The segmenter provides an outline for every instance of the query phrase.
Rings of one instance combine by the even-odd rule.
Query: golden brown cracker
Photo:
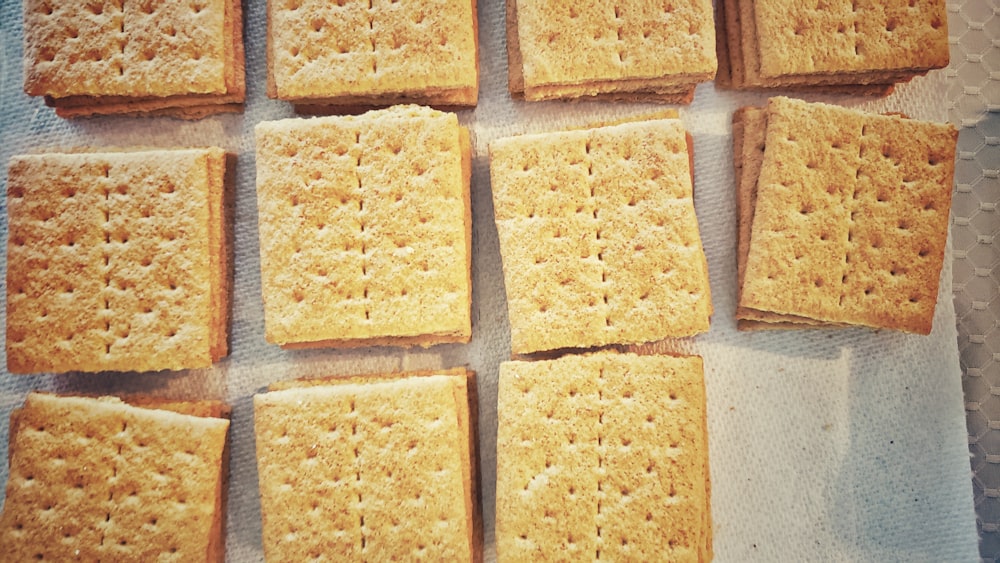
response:
[[[922,71],[947,66],[949,59],[946,6],[944,0],[894,0],[886,1],[858,0],[838,0],[825,3],[819,8],[792,0],[766,0],[752,3],[760,64],[759,71],[762,77],[840,73],[852,74],[879,71]]]
[[[288,346],[428,345],[440,342],[468,341],[471,334],[469,251],[469,146],[455,115],[413,106],[399,106],[355,116],[263,122],[257,126],[257,183],[266,332],[269,341]]]
[[[52,371],[142,371],[206,367],[226,353],[225,287],[219,287],[227,261],[221,241],[225,228],[222,201],[225,152],[216,148],[14,156],[9,163],[8,186],[7,355],[8,369],[17,373]]]
[[[711,3],[701,1],[663,4],[638,1],[619,2],[614,5],[566,2],[548,3],[531,0],[518,0],[516,8],[517,34],[523,66],[525,89],[545,85],[568,85],[608,80],[661,78],[667,76],[685,76],[691,84],[710,79],[716,71],[715,45]]]
[[[466,504],[472,523],[468,530],[476,554],[475,561],[481,561],[483,540],[482,516],[478,500],[479,483],[478,460],[478,404],[476,378],[475,373],[464,368],[452,368],[441,370],[428,370],[342,376],[329,376],[314,378],[277,381],[268,386],[268,391],[307,387],[349,384],[363,384],[399,380],[414,377],[447,376],[451,382],[458,413],[458,422],[460,433],[468,438],[468,447],[461,452],[463,479],[467,487]]]
[[[222,561],[224,557],[222,538],[224,454],[229,421],[129,406],[114,398],[61,397],[32,392],[17,413],[16,431],[12,441],[6,499],[0,521],[0,537],[10,560],[44,559],[49,560],[143,560],[168,559]]]
[[[255,427],[261,492],[265,553],[270,558],[313,557],[320,553],[379,559],[422,556],[434,559],[473,560],[472,515],[468,513],[468,488],[463,477],[463,450],[468,440],[458,425],[460,406],[454,393],[454,376],[426,376],[359,384],[349,383],[275,391],[255,396]]]
[[[772,98],[768,103],[766,145],[760,176],[741,305],[753,309],[806,317],[825,322],[856,324],[922,333],[930,332],[946,240],[954,167],[956,130],[950,125],[916,121],[897,116],[879,116],[822,104],[811,104],[785,98]]]
[[[478,95],[478,76],[476,2],[451,3],[440,0],[376,3],[355,0],[333,3],[317,0],[305,0],[291,3],[273,1],[268,3],[268,48],[269,94],[280,99],[297,100],[373,97],[399,101],[401,95],[424,102],[420,97],[435,92],[462,93],[457,105],[475,105]]]
[[[25,4],[25,91],[31,95],[44,95],[62,118],[112,114],[139,115],[169,115],[195,120],[208,114],[241,110],[245,92],[244,52],[242,37],[242,8],[239,0],[202,0],[189,4],[157,2],[116,4],[112,3],[56,3],[45,0],[33,0]]]
[[[706,414],[702,359],[694,357],[641,356],[605,352],[536,362],[504,362],[500,368],[498,396],[497,479],[497,557],[512,560],[535,560],[564,557],[575,559],[649,559],[704,560],[711,559],[711,527]]]
[[[495,217],[499,233],[514,353],[524,353],[561,348],[654,341],[670,336],[692,335],[707,330],[711,308],[706,265],[694,212],[689,156],[684,129],[678,120],[654,120],[592,129],[512,137],[495,141],[490,148]]]

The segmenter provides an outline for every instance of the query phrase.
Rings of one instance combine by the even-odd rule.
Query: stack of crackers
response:
[[[338,113],[350,108],[412,103],[444,107],[473,107],[478,101],[478,29],[476,1],[412,0],[377,2],[358,0],[294,0],[268,3],[267,72],[269,97],[292,101],[300,113],[326,113],[335,108]]]
[[[24,87],[26,94],[44,97],[62,118],[110,114],[163,115],[194,119],[217,113],[241,111],[245,95],[245,82],[241,0],[197,0],[182,3],[165,0],[137,2],[26,0],[24,6]]]
[[[704,369],[700,357],[641,356],[604,352],[536,362],[507,362],[500,365],[497,417],[496,547],[499,560],[522,561],[554,560],[709,561],[713,555]]]
[[[589,2],[529,0],[507,0],[507,40],[509,88],[512,96],[534,101],[552,99],[585,99],[679,103],[691,103],[696,84],[712,80],[717,70],[712,4],[709,0],[687,0],[680,2],[649,2],[645,0],[619,0],[613,3],[594,1]]]
[[[399,106],[355,116],[284,120],[257,124],[257,185],[266,340],[287,347],[318,346],[430,345],[447,342],[467,342],[471,336],[471,215],[469,187],[471,150],[468,134],[455,115],[417,106]]]
[[[859,325],[927,334],[931,329],[946,245],[958,131],[951,125],[918,121],[895,115],[874,115],[836,106],[779,98],[771,98],[765,108],[743,108],[734,115],[734,146],[739,207],[738,296],[737,318],[740,329]]]
[[[89,398],[30,393],[22,407],[11,414],[8,463],[10,471],[0,523],[0,542],[5,560],[90,561],[225,561],[225,502],[227,482],[229,407],[213,401],[186,403],[145,398],[129,399],[130,404],[113,397]]]
[[[83,371],[145,371],[207,367],[227,354],[229,259],[227,219],[223,196],[227,162],[222,148],[201,149],[165,149],[128,152],[55,153],[15,156],[10,160],[7,187],[8,226],[6,346],[8,369],[16,373]]]
[[[872,95],[888,95],[896,83],[907,81],[930,70],[947,66],[949,59],[946,6],[945,0],[894,0],[881,2],[838,0],[816,3],[793,0],[727,0],[717,2],[719,69],[715,84],[740,89],[780,88],[789,90]]]
[[[678,119],[655,119],[580,130],[528,135],[499,139],[490,144],[490,161],[495,219],[500,241],[513,353],[524,354],[547,350],[649,342],[671,337],[685,337],[707,331],[712,310],[707,264],[700,237],[693,199],[693,181],[689,138]]]
[[[409,373],[283,382],[254,397],[254,420],[265,555],[269,561],[318,559],[387,561],[391,560],[482,561],[482,534],[477,497],[476,420],[475,375],[462,369],[435,372]]]

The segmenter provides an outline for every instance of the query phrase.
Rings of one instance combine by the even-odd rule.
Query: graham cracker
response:
[[[534,362],[505,362],[500,365],[497,416],[496,547],[499,560],[711,560],[712,552],[706,407],[701,357],[641,356],[605,352]]]
[[[8,170],[7,333],[6,346],[8,369],[15,373],[82,371],[145,371],[207,367],[227,353],[228,299],[228,249],[223,197],[227,158],[221,148],[24,155],[12,157]]]
[[[467,377],[460,375],[428,375],[416,377],[387,378],[361,383],[329,381],[327,385],[313,385],[270,392],[254,396],[258,470],[260,484],[265,556],[277,560],[302,559],[324,554],[338,558],[383,560],[422,557],[434,560],[472,560],[480,557],[473,529],[469,428],[462,428],[460,420],[468,416],[468,399],[455,392]]]
[[[716,70],[715,42],[711,2],[699,0],[691,2],[662,4],[640,0],[626,0],[610,5],[594,2],[582,4],[566,1],[554,3],[535,0],[512,1],[508,6],[508,53],[516,55],[508,60],[512,92],[523,87],[525,99],[531,100],[641,90],[635,86],[618,81],[654,82],[662,88],[665,83],[688,86],[712,79]]]
[[[771,86],[748,84],[743,67],[741,24],[738,10],[727,10],[726,5],[732,3],[735,7],[735,2],[720,1],[715,4],[716,12],[716,28],[718,68],[714,83],[717,89],[768,90]],[[884,97],[894,92],[895,83],[874,84],[786,84],[780,87],[788,91],[806,93]]]
[[[932,1],[923,6],[908,2],[849,2],[840,0],[824,3],[819,7],[781,0],[762,2],[726,0],[721,8],[721,15],[725,21],[731,79],[734,87],[754,89],[781,87],[795,90],[866,95],[888,95],[893,83],[906,81],[933,68],[940,68],[948,64],[948,51],[944,3]]]
[[[424,97],[448,97],[453,105],[474,106],[478,98],[478,26],[475,0],[454,3],[441,0],[373,3],[359,0],[347,0],[335,3],[318,0],[296,0],[292,2],[273,0],[268,2],[268,95],[275,98],[289,100],[378,98],[390,103],[403,101],[429,103]],[[354,103],[341,100],[338,105]]]
[[[750,85],[769,87],[796,85],[830,85],[845,84],[852,85],[904,81],[921,72],[910,70],[889,70],[875,69],[852,71],[848,68],[843,68],[836,72],[814,73],[802,75],[794,75],[788,74],[777,77],[772,77],[762,74],[761,67],[765,64],[760,53],[761,41],[767,42],[770,38],[766,36],[762,37],[760,31],[754,26],[742,25],[742,45],[745,81]],[[757,22],[756,10],[757,6],[752,2],[740,2],[741,22]],[[809,57],[823,56],[810,46],[810,50],[805,51],[804,56]],[[838,30],[847,24],[842,21],[838,23]],[[836,50],[836,39],[831,39]]]
[[[946,4],[944,0],[836,0],[824,3],[821,9],[793,0],[767,0],[742,4],[752,5],[759,55],[761,76],[768,77],[809,74],[924,71],[947,66],[949,59]]]
[[[471,543],[474,547],[475,561],[482,561],[483,531],[481,509],[478,501],[479,481],[478,464],[478,404],[475,372],[462,368],[453,368],[442,370],[429,370],[343,376],[331,376],[303,379],[278,381],[268,385],[268,391],[276,391],[286,389],[347,384],[362,384],[401,380],[412,377],[447,376],[451,382],[455,401],[458,406],[458,424],[461,435],[468,437],[468,447],[461,452],[463,481],[467,486],[466,507],[472,525],[468,528]]]
[[[753,218],[757,194],[757,182],[764,156],[767,113],[763,108],[743,107],[735,112],[733,118],[734,159],[737,183],[738,233],[737,264],[738,277],[736,314],[738,330],[773,329],[796,329],[814,327],[832,326],[831,324],[800,316],[778,314],[766,311],[760,311],[742,306],[742,288],[745,275],[746,257],[749,252]]]
[[[246,92],[245,75],[245,57],[242,30],[242,6],[240,0],[231,0],[226,7],[226,36],[231,38],[227,43],[226,89],[224,94],[187,94],[156,97],[100,96],[70,96],[58,98],[46,95],[46,104],[55,108],[57,115],[66,118],[89,117],[101,115],[115,115],[143,117],[168,116],[181,119],[194,120],[217,114],[242,112]]]
[[[201,0],[183,5],[170,2],[87,4],[81,2],[55,3],[45,0],[32,0],[25,3],[25,91],[30,95],[44,95],[60,116],[71,117],[111,114],[144,115],[169,115],[194,119],[208,114],[241,110],[245,94],[244,61],[242,34],[242,8],[239,0]]]
[[[552,349],[654,341],[669,337],[693,335],[707,330],[712,309],[707,268],[695,214],[690,158],[685,131],[679,120],[666,119],[627,123],[591,129],[503,138],[490,144],[490,164],[495,214],[503,265],[513,352],[519,354]]]
[[[114,397],[70,397],[31,393],[12,416],[9,464],[10,472],[3,512],[0,516],[0,537],[8,560],[225,561],[224,530],[226,463],[226,438],[230,422],[224,418],[195,416],[131,406]]]
[[[824,104],[812,104],[786,98],[772,98],[767,105],[765,148],[759,176],[750,243],[740,299],[741,307],[835,323],[896,329],[924,334],[930,332],[945,248],[950,207],[957,131],[951,125],[918,121],[895,115],[875,115]]]
[[[690,104],[694,97],[695,84],[677,84],[676,79],[616,80],[575,85],[562,85],[536,86],[531,89],[531,100],[561,99],[636,103],[647,102],[666,103],[683,105]],[[512,98],[525,99],[525,88],[517,27],[516,0],[507,0],[506,5],[506,21],[508,68],[508,88]]]
[[[471,215],[469,192],[471,146],[455,115],[415,106],[400,106],[359,115],[263,122],[257,126],[257,182],[265,324],[267,341],[285,346],[429,345],[444,342],[467,342],[471,335],[470,287]]]

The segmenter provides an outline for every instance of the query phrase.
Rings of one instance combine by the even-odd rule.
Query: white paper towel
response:
[[[715,312],[711,332],[696,338],[655,344],[648,348],[698,353],[706,359],[715,549],[717,561],[834,560],[975,560],[977,546],[948,255],[932,334],[926,337],[856,329],[742,334],[735,330],[735,207],[730,128],[731,111],[743,104],[763,104],[767,95],[718,92],[707,83],[698,88],[694,103],[680,111],[695,145],[696,206],[710,271]],[[493,222],[487,151],[489,141],[502,136],[577,126],[616,116],[643,114],[656,106],[625,104],[513,102],[507,94],[503,2],[494,0],[480,2],[481,97],[478,108],[458,114],[473,135],[473,342],[406,351],[397,349],[283,351],[264,342],[256,216],[253,126],[260,121],[292,116],[291,106],[265,97],[265,0],[244,0],[249,92],[246,113],[188,123],[169,119],[102,118],[78,121],[59,120],[41,101],[22,94],[20,2],[3,0],[0,8],[0,126],[3,133],[0,156],[59,147],[218,145],[238,154],[235,229],[236,260],[230,357],[211,369],[177,373],[0,377],[0,451],[6,455],[7,417],[30,389],[100,392],[147,392],[165,396],[224,398],[233,405],[231,481],[227,546],[229,561],[262,561],[260,516],[252,427],[252,395],[274,380],[297,377],[467,365],[479,373],[481,477],[488,560],[493,558],[497,364],[511,355],[496,229]],[[877,111],[895,110],[923,119],[946,120],[944,74],[936,73],[900,87],[889,99],[875,102],[854,98],[815,98]],[[6,463],[0,463],[0,480],[7,481]]]

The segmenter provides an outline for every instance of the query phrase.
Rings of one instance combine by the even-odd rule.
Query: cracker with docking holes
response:
[[[475,0],[452,2],[445,0],[414,0],[375,2],[356,0],[333,2],[322,0],[275,0],[268,2],[268,94],[272,97],[309,105],[362,106],[408,103],[431,104],[438,106],[474,106],[478,98],[477,13]]]
[[[376,560],[422,557],[438,560],[478,560],[482,557],[476,530],[470,428],[461,422],[470,420],[466,374],[403,376],[335,380],[269,392],[254,396],[254,419],[261,498],[265,555],[271,560],[303,559],[324,553],[347,559],[369,558]]]
[[[717,16],[726,32],[718,34],[720,56],[727,60],[719,66],[729,73],[718,82],[739,89],[783,88],[798,91],[884,96],[892,91],[894,83],[907,81],[930,70],[946,66],[949,60],[945,3],[938,0],[915,2],[851,2],[840,0],[817,7],[787,0],[771,0],[760,2],[728,0],[719,3]]]
[[[641,356],[603,352],[536,362],[505,362],[500,365],[497,416],[496,542],[498,558],[505,560],[586,559],[633,560],[710,560],[712,552],[706,404],[701,357]]]
[[[475,562],[482,559],[483,532],[481,511],[478,500],[479,481],[478,468],[478,399],[475,373],[464,368],[452,368],[444,370],[431,370],[343,376],[331,376],[316,378],[277,381],[268,386],[268,391],[274,391],[297,388],[346,384],[363,384],[399,380],[414,377],[439,376],[448,376],[458,408],[458,422],[461,435],[468,437],[469,449],[461,451],[463,480],[469,491],[466,500],[467,509],[472,519],[470,531],[472,544],[475,548]]]
[[[288,347],[311,346],[429,345],[444,342],[467,342],[471,336],[470,279],[471,214],[469,189],[471,149],[467,131],[459,125],[455,115],[416,106],[398,106],[361,115],[263,122],[257,126],[257,178],[262,280],[267,341]]]
[[[689,103],[695,85],[712,79],[716,71],[715,34],[711,1],[695,0],[669,3],[666,8],[660,3],[641,0],[625,0],[613,4],[567,2],[544,2],[537,0],[507,0],[507,22],[509,87],[513,95],[530,100],[569,98],[623,99]]]
[[[756,48],[749,53],[756,55],[758,62],[751,65],[763,78],[838,73],[871,74],[920,71],[947,66],[949,59],[946,6],[943,0],[836,1],[819,10],[793,0],[768,0],[763,2],[741,2],[741,7],[750,7],[754,20]]]
[[[717,55],[719,60],[718,72],[715,78],[715,86],[719,89],[740,89],[765,90],[770,87],[763,85],[752,85],[747,83],[741,47],[741,23],[736,4],[733,9],[725,7],[732,2],[720,1],[715,4],[716,16]],[[895,87],[894,83],[875,83],[865,84],[783,84],[782,89],[795,92],[829,94],[843,94],[864,96],[885,97],[892,93]],[[836,81],[837,78],[827,76],[824,81]],[[869,81],[877,77],[868,77]]]
[[[112,397],[66,397],[31,392],[23,405],[12,414],[9,466],[10,473],[0,526],[0,539],[10,560],[149,560],[224,561],[224,531],[227,418],[184,415],[159,408],[139,408]],[[178,403],[167,405],[177,411],[186,410]]]
[[[957,133],[952,125],[918,121],[895,115],[876,115],[824,104],[813,104],[786,98],[771,98],[766,109],[766,133],[753,210],[752,225],[739,306],[752,310],[807,318],[824,323],[859,325],[927,334],[931,328],[947,237]]]
[[[712,310],[706,261],[695,216],[689,149],[686,134],[679,119],[663,119],[628,123],[590,129],[501,138],[490,145],[490,164],[496,220],[505,280],[513,352],[518,354],[569,347],[599,346],[614,343],[639,343],[706,332]]]
[[[7,195],[9,234],[7,246],[7,368],[16,373],[83,371],[151,371],[207,367],[227,353],[229,263],[224,202],[226,155],[220,148],[24,155],[12,157],[9,164]]]
[[[53,2],[49,0],[28,0],[24,6],[25,52],[24,71],[26,94],[41,96],[64,118],[106,114],[165,115],[186,118],[199,118],[212,113],[240,111],[245,94],[244,58],[242,35],[242,8],[239,0],[198,0],[190,3],[158,2]]]
[[[737,303],[741,302],[743,281],[745,274],[746,257],[749,252],[750,238],[756,200],[757,182],[764,153],[764,141],[766,130],[766,112],[763,108],[749,107],[742,107],[733,114],[734,165],[736,174],[738,221],[737,232]],[[804,317],[760,311],[737,305],[737,325],[740,330],[801,328],[805,325],[822,326],[830,326],[830,324]]]

